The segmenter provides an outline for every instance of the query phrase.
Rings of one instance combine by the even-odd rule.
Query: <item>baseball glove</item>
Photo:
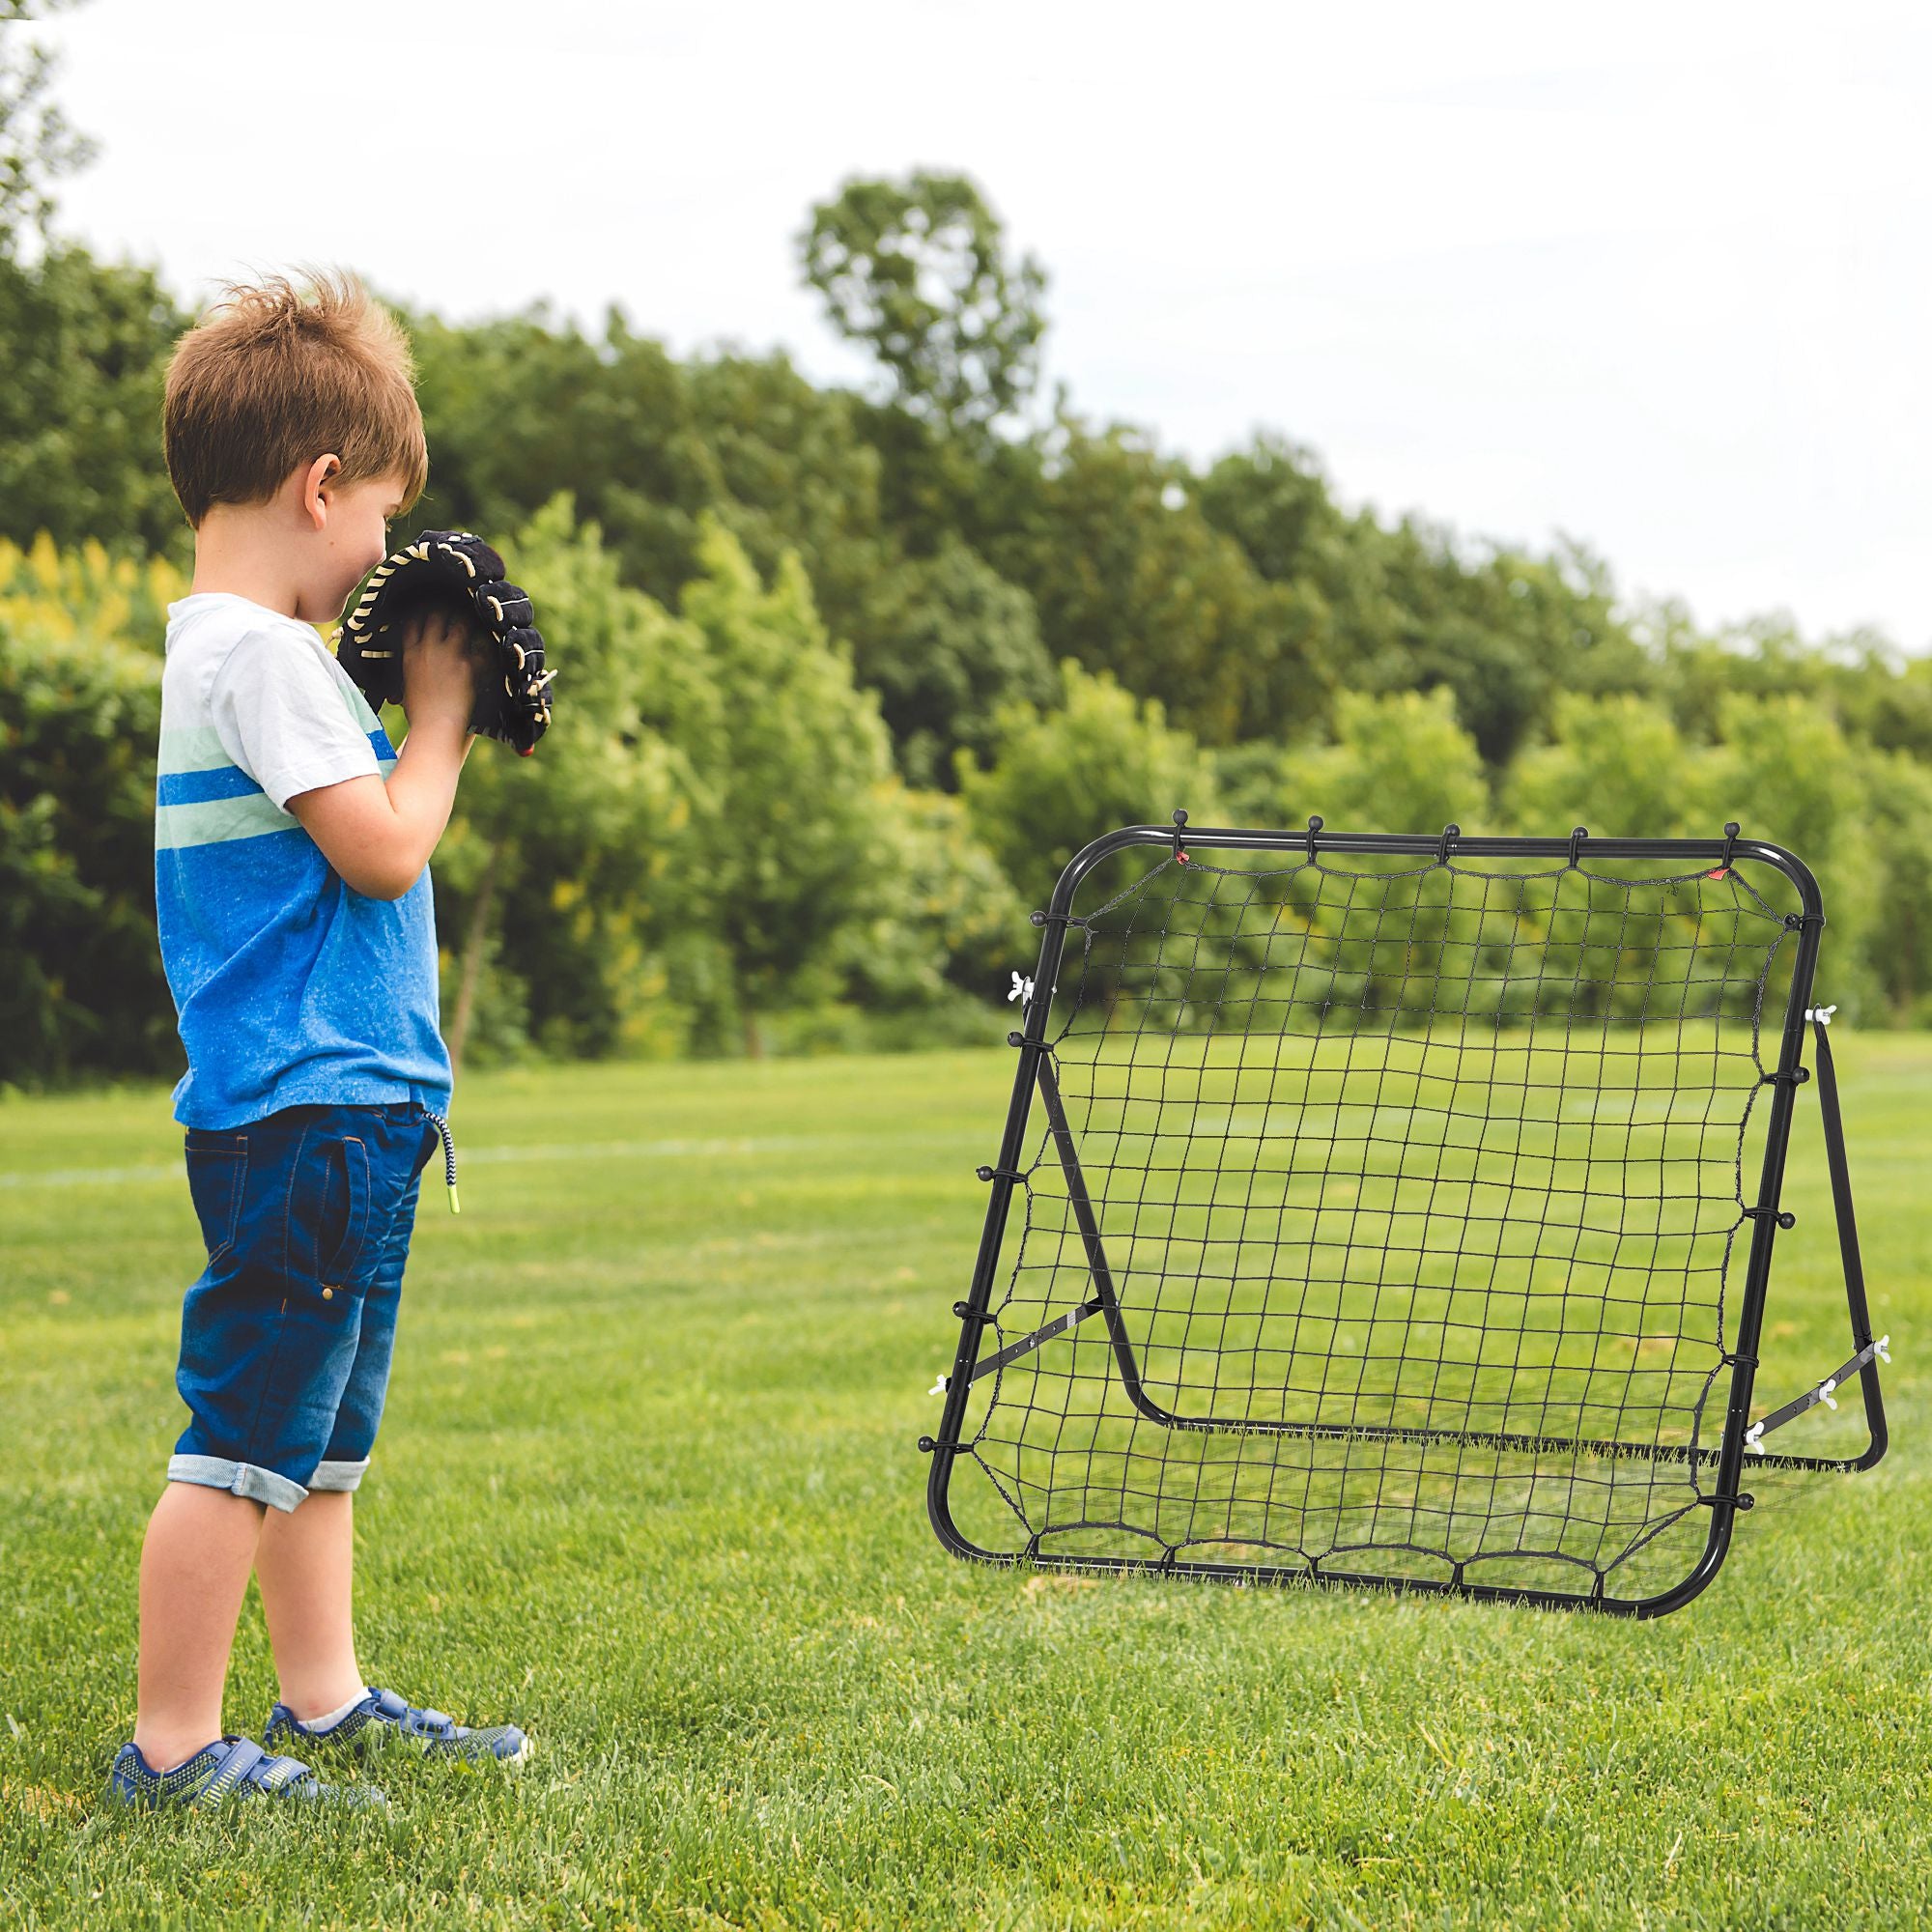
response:
[[[338,661],[375,707],[402,700],[404,635],[410,621],[433,606],[464,621],[476,654],[476,698],[470,729],[505,742],[528,756],[551,721],[550,684],[555,672],[545,669],[543,639],[533,625],[531,602],[521,588],[504,581],[504,561],[493,548],[471,533],[427,530],[381,563],[335,638]]]

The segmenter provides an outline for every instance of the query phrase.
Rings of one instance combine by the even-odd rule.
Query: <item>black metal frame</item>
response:
[[[960,1556],[995,1564],[1181,1577],[1257,1584],[1300,1582],[1389,1589],[1648,1617],[1678,1609],[1709,1586],[1728,1552],[1736,1515],[1753,1504],[1740,1487],[1748,1455],[1750,1466],[1849,1473],[1875,1465],[1889,1443],[1876,1360],[1886,1347],[1872,1336],[1855,1222],[1834,1071],[1823,1015],[1815,1019],[1823,1120],[1855,1354],[1837,1373],[1751,1430],[1748,1418],[1776,1234],[1793,1221],[1779,1207],[1797,1088],[1810,1077],[1802,1061],[1824,916],[1818,882],[1800,858],[1777,845],[1741,838],[1733,824],[1719,840],[1590,838],[1581,827],[1565,838],[1464,837],[1455,825],[1436,835],[1338,834],[1312,818],[1306,831],[1185,830],[1186,813],[1176,812],[1174,827],[1125,827],[1090,842],[1065,868],[1046,911],[1033,916],[1043,936],[1021,1030],[1009,1036],[1019,1060],[997,1163],[979,1172],[992,1186],[969,1296],[953,1306],[962,1325],[938,1435],[920,1438],[932,1460],[927,1488],[928,1516],[943,1546]],[[1773,1088],[1756,1204],[1745,1209],[1752,1228],[1722,1435],[1716,1449],[1595,1442],[1455,1431],[1236,1421],[1175,1415],[1148,1398],[1118,1302],[1105,1250],[1055,1075],[1046,1031],[1078,887],[1101,862],[1134,845],[1168,845],[1183,861],[1186,846],[1260,852],[1474,859],[1560,859],[1577,867],[1585,841],[1591,859],[1704,863],[1729,867],[1739,858],[1770,866],[1796,886],[1803,911],[1788,917],[1798,940]],[[1493,1585],[1468,1580],[1459,1563],[1450,1581],[1340,1572],[1312,1561],[1296,1567],[1048,1552],[988,1550],[972,1543],[954,1524],[947,1498],[972,1382],[1095,1314],[1103,1317],[1124,1392],[1141,1414],[1168,1428],[1391,1440],[1446,1439],[1507,1449],[1566,1448],[1717,1465],[1706,1547],[1690,1573],[1670,1590],[1643,1598],[1612,1598],[1600,1576],[1592,1593]],[[1094,1295],[1044,1328],[979,1361],[1036,1090],[1062,1162],[1094,1287]],[[1869,1433],[1867,1447],[1853,1460],[1765,1455],[1761,1435],[1826,1397],[1854,1372],[1860,1377]]]

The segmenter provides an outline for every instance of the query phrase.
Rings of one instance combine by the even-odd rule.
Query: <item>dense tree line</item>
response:
[[[1526,554],[1344,508],[1310,452],[1268,434],[1201,469],[1130,425],[1091,422],[1038,382],[1047,282],[963,177],[852,182],[813,212],[798,242],[800,272],[879,372],[869,391],[814,385],[781,353],[671,355],[614,308],[594,333],[541,307],[471,325],[409,314],[433,458],[420,522],[489,531],[533,589],[563,666],[555,734],[532,762],[474,757],[437,872],[447,1024],[471,1056],[670,1052],[989,1035],[989,1001],[1032,950],[1025,919],[1071,850],[1110,824],[1168,813],[1382,828],[1714,832],[1727,816],[1806,852],[1832,893],[1833,992],[1870,1018],[1932,1019],[1932,669],[1871,637],[1811,645],[1776,622],[1709,638],[1676,607],[1632,610],[1585,551]],[[167,1070],[177,1050],[152,939],[152,771],[161,631],[192,549],[158,461],[159,372],[188,316],[152,273],[53,239],[24,248],[46,169],[0,170],[0,1078]]]

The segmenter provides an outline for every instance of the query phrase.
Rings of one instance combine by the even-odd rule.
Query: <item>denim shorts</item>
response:
[[[440,1124],[420,1104],[299,1105],[231,1129],[188,1129],[184,1140],[188,1181],[208,1254],[207,1266],[185,1295],[177,1385],[192,1415],[168,1465],[168,1479],[219,1488],[290,1512],[313,1490],[354,1491],[367,1465],[386,1393],[401,1287],[422,1171],[439,1143]]]

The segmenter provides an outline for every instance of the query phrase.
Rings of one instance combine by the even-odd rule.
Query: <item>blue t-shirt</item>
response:
[[[439,1026],[438,959],[429,869],[395,902],[364,896],[347,886],[285,805],[295,794],[394,768],[395,752],[368,703],[310,626],[230,592],[199,592],[170,605],[162,692],[156,809],[156,901],[160,950],[189,1066],[174,1093],[174,1117],[187,1127],[231,1127],[293,1105],[414,1101],[439,1112],[446,1110],[452,1076]]]

